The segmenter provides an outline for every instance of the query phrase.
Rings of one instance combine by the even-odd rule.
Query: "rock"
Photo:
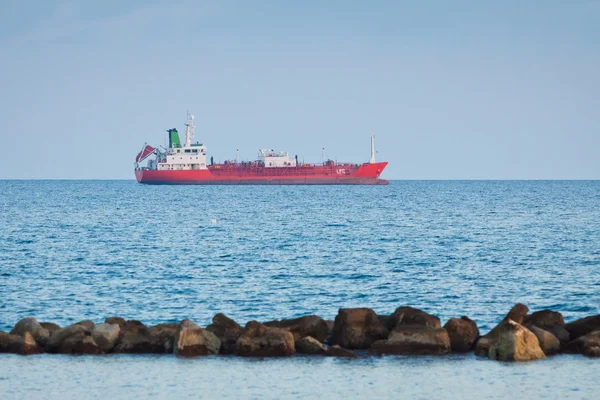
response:
[[[91,333],[89,329],[82,325],[74,324],[54,332],[50,337],[44,349],[49,353],[64,353],[62,346],[67,339],[72,336],[89,336]]]
[[[102,323],[94,326],[91,332],[91,336],[95,342],[102,351],[106,353],[112,351],[116,345],[119,338],[120,328],[118,324],[112,324]]]
[[[29,355],[42,353],[43,349],[37,343],[30,332],[25,331],[23,335],[19,335],[0,332],[0,353],[11,353],[23,355]]]
[[[546,309],[546,310],[537,311],[525,317],[522,324],[526,326],[535,326],[544,330],[549,331],[552,327],[559,326],[564,326],[564,319],[561,313]]]
[[[320,342],[314,338],[310,336],[306,336],[295,341],[295,348],[297,353],[306,354],[324,354],[328,349]]]
[[[84,326],[89,330],[91,331],[93,328],[95,324],[93,321],[89,320],[85,320],[75,323],[75,325],[80,325]]]
[[[61,328],[60,326],[54,323],[48,322],[41,322],[40,325],[47,330],[48,330],[49,334],[49,336],[53,336],[51,335],[58,330],[62,329]]]
[[[120,329],[120,335],[119,340],[112,353],[148,354],[164,353],[165,349],[160,341],[151,336],[149,329],[142,323],[136,320],[128,320]]]
[[[324,356],[335,357],[354,358],[358,358],[358,355],[354,352],[348,349],[343,348],[338,345],[334,345],[330,347],[329,347],[325,353],[324,352]]]
[[[296,341],[306,336],[310,336],[323,343],[327,338],[329,334],[329,328],[326,321],[315,315],[309,315],[294,319],[271,321],[263,324],[270,327],[287,328],[292,332]]]
[[[10,332],[10,334],[16,335],[24,337],[26,332],[29,332],[35,341],[42,347],[46,345],[50,336],[49,331],[43,327],[41,325],[35,318],[24,318],[17,322],[14,327]]]
[[[86,324],[79,324],[77,323],[54,332],[46,345],[46,351],[50,353],[71,354],[102,354],[103,352],[91,336],[91,333]]]
[[[517,323],[518,324],[522,324],[529,310],[527,306],[521,303],[518,303],[512,308],[504,319],[504,321],[508,320],[509,319]]]
[[[547,330],[560,340],[561,344],[563,344],[567,343],[571,341],[570,333],[566,329],[564,326],[560,326],[556,325],[558,326],[551,327],[547,329]]]
[[[545,358],[545,354],[540,347],[539,342],[536,335],[522,325],[510,319],[508,319],[499,325],[496,334],[496,339],[489,350],[488,358],[492,360],[505,361],[530,361]]]
[[[589,333],[585,335],[579,337],[563,346],[562,351],[566,353],[577,354],[583,354],[590,357],[598,357],[598,354],[600,354],[600,329]]]
[[[165,323],[163,324],[158,324],[149,328],[148,329],[148,335],[152,338],[152,342],[156,344],[158,349],[158,347],[162,348],[164,353],[173,353],[174,349],[175,336],[179,327],[179,323]]]
[[[559,339],[557,338],[551,333],[543,329],[536,326],[528,326],[527,328],[537,337],[540,347],[546,356],[554,355],[560,352],[561,345]]]
[[[528,307],[520,303],[519,303],[514,306],[498,325],[485,335],[479,338],[475,346],[475,355],[485,357],[489,357],[489,350],[491,347],[497,340],[499,330],[502,328],[509,319],[519,324],[524,320],[528,312]]]
[[[404,306],[396,309],[394,313],[390,316],[387,327],[391,330],[400,325],[418,325],[427,326],[433,328],[441,328],[441,324],[440,319],[421,310],[408,306]]]
[[[85,334],[80,333],[80,334],[71,335],[62,342],[59,348],[59,353],[64,354],[103,354],[102,349],[97,345],[91,335]]]
[[[111,324],[117,324],[121,328],[126,324],[126,320],[124,318],[118,317],[110,317],[105,319],[104,323]]]
[[[373,310],[366,308],[354,308],[352,309],[340,309],[334,321],[334,326],[330,340],[330,344],[335,345],[336,344],[349,349],[368,349],[375,341],[387,338],[389,331],[380,321],[376,314]]]
[[[461,353],[467,352],[472,350],[479,336],[479,331],[475,322],[463,315],[461,318],[451,318],[444,326],[450,339],[451,348],[452,352]]]
[[[573,340],[585,335],[594,331],[600,330],[600,315],[596,315],[587,317],[565,324],[566,331],[569,331],[571,339]]]
[[[213,323],[205,328],[215,334],[221,341],[221,347],[220,352],[223,354],[234,354],[236,349],[236,343],[242,331],[242,327],[233,320],[221,313],[215,315],[212,319]]]
[[[236,354],[241,356],[252,357],[267,357],[290,356],[295,353],[294,335],[287,329],[268,327],[256,321],[249,321],[246,325],[236,343]]]
[[[476,356],[483,357],[488,357],[489,353],[489,350],[494,343],[494,342],[495,341],[490,338],[484,337],[480,337],[477,341],[475,347],[474,352]]]
[[[450,339],[446,330],[442,328],[434,328],[424,325],[404,325],[400,324],[391,332],[387,340],[380,340],[375,342],[368,351],[372,354],[390,354],[421,355],[433,355],[449,353],[451,348]]]
[[[215,334],[198,326],[198,325],[191,321],[186,319],[179,324],[179,328],[176,334],[174,344],[174,353],[179,356],[186,357],[192,357],[216,354],[218,353],[221,346],[221,342]]]

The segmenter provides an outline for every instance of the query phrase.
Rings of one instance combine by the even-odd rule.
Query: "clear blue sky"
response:
[[[369,131],[375,131],[379,157],[391,162],[384,176],[389,179],[600,179],[600,2],[591,0],[415,1],[85,1],[47,1],[3,0],[0,6],[0,147],[0,178],[102,178],[133,179],[133,159],[145,141],[163,145],[167,127],[182,128],[187,109],[197,115],[197,134],[217,161],[235,157],[237,147],[244,159],[253,159],[259,147],[277,148],[316,162],[324,146],[328,155],[341,161],[367,161],[369,156]]]

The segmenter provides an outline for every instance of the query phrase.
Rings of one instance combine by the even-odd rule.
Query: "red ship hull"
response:
[[[387,161],[378,163],[357,165],[338,165],[334,164],[319,166],[273,167],[269,168],[249,165],[223,164],[212,166],[202,170],[161,170],[139,169],[135,171],[137,182],[148,184],[169,184],[234,185],[282,185],[286,184],[293,185],[388,185],[389,181],[378,178],[387,165]]]

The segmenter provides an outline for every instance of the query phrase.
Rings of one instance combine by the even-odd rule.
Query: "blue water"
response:
[[[443,320],[467,314],[485,331],[495,324],[515,302],[524,302],[532,310],[549,308],[562,312],[567,320],[600,313],[600,181],[399,181],[384,187],[262,187],[144,186],[131,181],[0,181],[0,330],[9,330],[21,317],[32,316],[64,325],[84,319],[102,320],[109,315],[133,318],[152,324],[189,318],[205,326],[216,312],[223,312],[242,323],[251,319],[266,320],[314,313],[332,320],[340,307],[366,306],[385,314],[404,304],[415,306],[437,315]],[[342,375],[344,363],[299,359],[286,362],[310,370],[329,365]],[[495,368],[486,363],[452,358],[448,361],[410,361],[421,365],[463,363],[467,369],[474,362],[478,368]],[[357,368],[395,371],[394,361],[362,361]],[[100,369],[120,358],[103,358],[96,361],[85,358],[76,362],[94,363]],[[11,368],[33,362],[10,358]],[[47,363],[71,363],[66,358],[58,358]],[[147,358],[126,359],[130,362],[147,363]],[[216,369],[223,368],[217,359],[210,361]],[[538,365],[555,365],[554,358]],[[532,369],[515,369],[516,374]]]

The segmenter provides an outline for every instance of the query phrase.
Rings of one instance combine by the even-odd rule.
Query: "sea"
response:
[[[313,314],[332,320],[340,307],[368,307],[387,315],[400,306],[409,305],[439,316],[442,321],[465,315],[475,320],[483,334],[499,322],[514,304],[521,301],[534,311],[547,308],[561,312],[567,321],[600,313],[600,181],[393,181],[387,186],[148,186],[129,180],[114,181],[0,180],[0,330],[8,332],[19,319],[31,316],[63,326],[88,318],[101,323],[106,317],[119,316],[152,324],[190,319],[204,326],[220,311],[242,324],[250,320],[264,321]],[[536,362],[511,364],[488,361],[469,354],[438,357],[362,357],[357,360],[297,356],[286,359],[243,359],[221,355],[188,360],[169,356],[114,355],[98,356],[37,355],[25,357],[0,353],[0,399],[58,398],[373,398],[387,396],[406,398],[584,398],[597,399],[600,392],[600,360],[574,355],[560,355]]]

